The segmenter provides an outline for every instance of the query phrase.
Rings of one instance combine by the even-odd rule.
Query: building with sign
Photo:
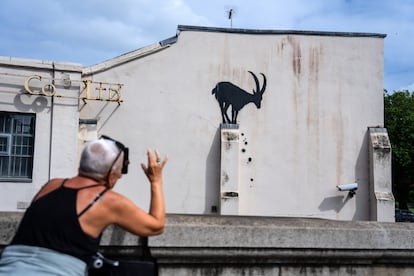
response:
[[[146,148],[157,148],[171,158],[165,169],[165,194],[168,213],[207,215],[220,214],[252,216],[324,218],[338,220],[394,220],[394,201],[391,191],[390,147],[383,120],[383,42],[385,35],[369,33],[347,33],[300,31],[250,30],[179,26],[176,36],[90,67],[72,63],[31,60],[0,56],[0,211],[23,211],[39,187],[53,177],[69,177],[76,174],[79,153],[84,143],[104,133],[130,146],[131,170],[115,187],[120,192],[126,194],[140,206],[148,206],[149,186],[138,164],[144,161]]]

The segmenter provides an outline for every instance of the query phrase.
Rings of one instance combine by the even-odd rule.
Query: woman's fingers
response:
[[[155,152],[156,161],[157,163],[161,163],[161,159],[159,151],[156,149]]]
[[[142,163],[141,166],[145,173],[148,175],[160,174],[162,169],[167,162],[168,160],[168,156],[166,155],[163,160],[162,158],[161,160],[161,155],[159,151],[155,149],[153,153],[149,148],[147,151],[147,154],[148,160],[147,165],[146,165]],[[158,169],[161,168],[161,170]]]

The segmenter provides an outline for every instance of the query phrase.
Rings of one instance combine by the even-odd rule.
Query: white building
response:
[[[370,127],[383,127],[383,41],[386,35],[367,33],[347,33],[229,29],[186,26],[178,26],[177,36],[86,68],[79,64],[21,59],[12,57],[0,57],[0,154],[0,211],[14,211],[24,209],[40,186],[53,177],[69,177],[76,174],[78,156],[84,142],[105,133],[130,147],[131,171],[120,180],[116,188],[144,208],[149,205],[149,186],[139,164],[145,161],[146,148],[157,148],[163,153],[168,153],[170,160],[165,169],[165,192],[168,213],[201,214],[229,213],[238,215],[311,217],[346,220],[376,220],[372,203],[376,199],[385,204],[388,220],[393,220],[393,198],[391,193],[390,164],[386,162],[384,169],[372,176],[373,164],[370,160]],[[238,112],[236,125],[221,125],[223,121],[219,100],[231,120],[232,107]],[[357,183],[358,189],[353,197],[338,190],[337,185]],[[254,90],[263,93],[259,108],[252,102]],[[383,197],[378,197],[378,186],[383,187]]]

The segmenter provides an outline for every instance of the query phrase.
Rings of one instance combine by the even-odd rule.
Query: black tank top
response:
[[[47,248],[76,257],[88,263],[92,255],[97,252],[101,236],[93,238],[82,231],[79,221],[79,217],[95,203],[108,189],[103,190],[78,216],[76,209],[77,194],[80,189],[68,188],[64,186],[65,179],[60,187],[39,198],[33,202],[26,211],[21,221],[17,231],[11,243],[15,245],[25,245],[42,247]],[[81,189],[93,187],[98,185],[90,185]]]

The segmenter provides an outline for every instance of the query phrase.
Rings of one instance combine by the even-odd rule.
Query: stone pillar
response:
[[[239,138],[240,136],[238,124],[221,124],[221,143],[220,188],[220,214],[225,215],[239,215],[239,152],[240,154],[239,145]]]
[[[386,128],[369,128],[369,136],[370,176],[370,208],[371,220],[376,221],[395,222],[395,201],[392,192],[391,163],[391,147]]]

